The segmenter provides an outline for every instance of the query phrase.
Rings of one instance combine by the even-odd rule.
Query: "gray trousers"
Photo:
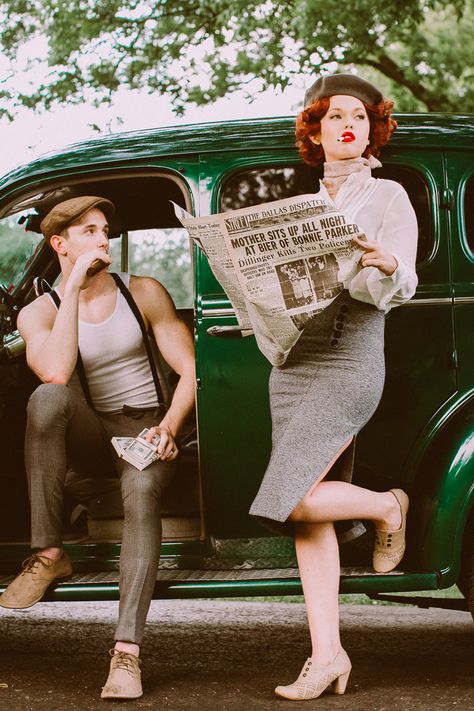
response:
[[[32,548],[62,547],[64,481],[69,468],[91,477],[119,476],[124,513],[124,524],[120,558],[120,594],[119,619],[114,639],[140,644],[157,574],[161,541],[161,505],[162,493],[173,477],[177,462],[155,462],[141,472],[117,456],[110,443],[111,436],[136,436],[143,428],[156,425],[158,418],[149,410],[131,415],[122,414],[96,413],[68,386],[57,384],[42,384],[33,393],[29,401],[25,447],[25,458],[31,506]]]

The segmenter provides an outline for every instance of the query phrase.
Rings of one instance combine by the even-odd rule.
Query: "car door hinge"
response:
[[[451,210],[454,206],[454,194],[452,190],[448,188],[445,188],[439,191],[439,204],[440,208]]]

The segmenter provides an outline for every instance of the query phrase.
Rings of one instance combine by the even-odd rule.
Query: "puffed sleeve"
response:
[[[392,308],[409,300],[415,293],[418,280],[415,268],[417,247],[418,229],[416,215],[406,192],[401,186],[397,185],[397,190],[388,202],[381,225],[377,233],[376,238],[386,249],[392,253],[399,265],[391,276],[386,275],[376,267],[362,267],[348,285],[349,293],[355,299],[374,305],[380,310],[387,312]]]

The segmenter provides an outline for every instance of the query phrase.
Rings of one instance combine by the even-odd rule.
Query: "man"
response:
[[[109,220],[115,209],[110,201],[96,196],[82,196],[57,204],[41,222],[42,235],[59,257],[62,279],[57,289],[61,301],[56,305],[47,293],[22,309],[17,325],[26,343],[27,362],[42,382],[29,399],[25,451],[32,515],[32,549],[36,551],[0,598],[1,606],[18,609],[30,607],[41,599],[51,583],[71,574],[71,564],[62,547],[63,488],[67,468],[92,476],[105,476],[114,467],[120,478],[124,515],[124,525],[120,561],[120,594],[119,617],[109,675],[101,698],[139,698],[142,694],[139,664],[139,648],[157,574],[161,536],[160,504],[162,492],[173,476],[177,457],[176,435],[193,407],[195,388],[194,352],[191,335],[177,315],[171,297],[160,283],[149,277],[130,277],[129,291],[140,312],[135,315],[112,275],[106,270],[112,261],[108,253]],[[163,414],[139,321],[141,314],[143,329],[151,328],[161,354],[180,377],[167,413]],[[158,434],[158,459],[142,471],[116,456],[110,445],[111,436],[134,437],[145,427],[149,428],[148,441]]]

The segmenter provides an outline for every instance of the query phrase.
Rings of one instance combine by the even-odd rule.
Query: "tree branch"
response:
[[[399,85],[405,87],[410,90],[413,95],[426,106],[428,110],[434,111],[441,110],[446,106],[447,97],[434,96],[431,92],[424,87],[420,81],[413,81],[408,78],[402,68],[398,65],[385,53],[381,52],[378,59],[361,58],[360,62],[376,69]]]

